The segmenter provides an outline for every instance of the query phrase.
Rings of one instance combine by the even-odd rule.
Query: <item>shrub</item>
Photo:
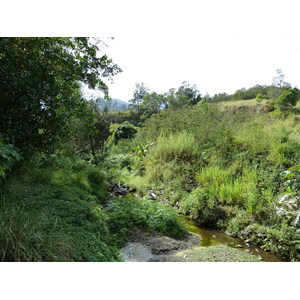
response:
[[[136,127],[129,122],[127,121],[124,122],[118,126],[116,128],[113,132],[113,136],[114,142],[116,145],[120,139],[130,139],[134,137],[137,131]]]
[[[271,112],[275,110],[276,103],[274,99],[268,99],[266,102],[266,106],[268,111]]]
[[[146,200],[135,198],[115,198],[110,204],[108,208],[109,222],[110,230],[119,236],[121,245],[126,239],[130,231],[133,227],[138,227],[150,230],[155,230],[162,234],[173,237],[182,237],[186,232],[179,220],[175,212],[170,208],[157,202],[150,200]]]
[[[182,213],[188,214],[190,218],[196,219],[200,223],[209,226],[215,226],[225,217],[225,213],[221,208],[216,198],[211,195],[211,190],[207,189],[197,188],[189,194],[189,196],[184,199],[180,203],[180,209]]]
[[[272,252],[277,254],[286,259],[294,261],[299,261],[300,257],[300,245],[299,241],[300,235],[295,228],[285,223],[283,223],[276,227],[269,227],[254,223],[246,227],[239,235],[244,239],[248,239],[252,242],[262,246],[261,248]]]
[[[18,151],[13,145],[4,143],[4,142],[1,138],[1,134],[0,137],[0,177],[4,178],[5,174],[5,172],[11,169],[14,163],[18,161],[22,158]]]
[[[234,235],[237,235],[244,229],[253,222],[253,219],[250,213],[246,211],[242,210],[239,210],[234,217],[230,219],[227,225],[227,231]]]
[[[289,89],[285,89],[280,95],[276,101],[276,107],[280,109],[287,108],[295,106],[298,100],[300,95],[300,91],[296,88],[291,89],[290,87]]]

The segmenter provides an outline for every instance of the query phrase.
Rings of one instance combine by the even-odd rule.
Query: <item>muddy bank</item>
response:
[[[150,261],[157,262],[260,262],[259,258],[251,254],[232,248],[222,245],[217,246],[201,247],[201,246],[190,249],[185,250],[178,252],[174,255],[163,255],[155,257]]]
[[[165,261],[166,257],[172,257],[178,252],[196,247],[201,241],[199,236],[192,233],[188,233],[185,238],[181,239],[174,239],[166,236],[162,236],[155,233],[145,232],[135,228],[129,238],[128,242],[125,247],[120,250],[123,257],[125,261],[137,262],[154,261]]]
[[[248,253],[222,245],[217,245],[206,247],[198,246],[202,243],[200,235],[192,233],[188,233],[184,239],[175,239],[165,236],[161,236],[154,233],[144,232],[136,228],[129,238],[128,243],[121,250],[125,262],[232,262],[237,261],[244,262],[259,261],[258,257]]]
[[[174,239],[166,236],[162,236],[155,233],[146,232],[138,229],[134,229],[126,246],[121,249],[124,261],[129,262],[245,262],[268,261],[281,261],[279,258],[272,254],[256,248],[256,246],[246,243],[241,239],[232,237],[216,230],[201,228],[194,226],[192,222],[189,229],[194,232],[189,232],[185,238],[181,239]]]

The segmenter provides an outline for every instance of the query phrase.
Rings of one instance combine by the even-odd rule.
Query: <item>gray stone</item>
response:
[[[280,197],[279,198],[276,203],[276,205],[275,207],[277,215],[285,217],[291,215],[291,213],[295,213],[296,211],[300,209],[300,197],[297,195],[296,195],[289,193],[290,194],[285,194]]]
[[[295,219],[292,224],[294,226],[297,228],[300,228],[300,211],[299,211]]]
[[[151,198],[150,196],[151,200],[156,200],[157,197],[155,193],[151,192],[150,193]]]

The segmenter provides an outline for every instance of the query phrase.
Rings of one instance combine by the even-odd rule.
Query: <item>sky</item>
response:
[[[178,88],[183,81],[196,85],[202,95],[226,92],[232,93],[243,87],[248,88],[257,84],[270,85],[277,69],[282,69],[286,79],[291,85],[300,87],[300,35],[299,0],[168,0],[111,0],[107,1],[91,0],[79,1],[77,6],[70,0],[53,0],[41,8],[36,0],[21,1],[11,0],[5,4],[5,11],[13,14],[5,13],[1,18],[2,28],[10,36],[79,36],[102,37],[108,44],[108,48],[102,48],[100,54],[107,54],[124,71],[113,78],[114,84],[109,83],[111,97],[127,101],[132,98],[135,82],[144,82],[147,87],[158,93],[165,93],[171,88]],[[32,2],[35,9],[26,14],[22,13],[29,7]],[[115,40],[106,40],[107,36],[113,36]]]
[[[208,93],[212,95],[223,92],[233,93],[238,89],[243,87],[248,88],[257,84],[271,84],[277,69],[282,69],[286,79],[291,85],[300,87],[300,36],[298,30],[300,26],[296,1],[263,1],[237,1],[231,0],[223,1],[212,0],[198,2],[197,6],[192,7],[182,1],[161,8],[165,11],[170,9],[164,23],[161,16],[150,9],[149,14],[153,13],[150,19],[153,31],[148,26],[146,31],[135,28],[137,32],[114,35],[115,39],[107,42],[109,47],[102,49],[124,72],[114,77],[114,84],[109,84],[111,97],[127,101],[132,98],[135,82],[142,82],[153,91],[160,93],[166,92],[171,88],[178,88],[182,82],[186,81],[191,84],[196,84],[202,95]],[[137,28],[141,22],[149,22],[149,16],[144,19],[139,16],[136,23]],[[172,30],[167,23],[171,20]]]

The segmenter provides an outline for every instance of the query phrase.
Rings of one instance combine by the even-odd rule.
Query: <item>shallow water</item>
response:
[[[279,257],[274,254],[265,251],[259,248],[259,246],[253,245],[248,246],[242,239],[235,237],[230,236],[220,231],[212,229],[200,227],[196,225],[194,221],[183,218],[180,220],[187,226],[189,231],[196,234],[200,235],[201,239],[200,246],[224,245],[230,247],[235,248],[241,251],[245,251],[247,249],[252,254],[261,257],[262,261],[269,262],[282,262],[283,260]]]

